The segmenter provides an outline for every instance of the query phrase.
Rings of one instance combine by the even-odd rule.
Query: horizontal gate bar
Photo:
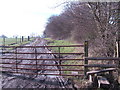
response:
[[[0,46],[0,47],[7,48],[39,48],[52,47],[84,47],[84,45],[82,44],[80,45],[67,45],[55,46]]]
[[[39,75],[50,75],[63,76],[84,76],[84,74],[53,74],[41,73],[34,73],[22,72],[15,72],[11,71],[13,72],[9,71],[4,71],[2,72],[14,73],[29,74],[36,75],[36,74]],[[0,71],[1,72],[3,71]]]
[[[87,60],[120,60],[120,58],[112,57],[86,57]]]
[[[20,52],[14,53],[16,52],[11,52],[9,53],[15,54],[71,54],[80,55],[85,53],[30,53],[24,52]],[[7,53],[9,52],[1,52],[5,54],[6,53]]]
[[[30,68],[19,68],[7,67],[2,67],[0,66],[2,68],[17,69],[28,70],[39,70],[52,71],[82,71],[84,70],[80,70],[70,69],[42,69]]]
[[[85,59],[38,59],[26,58],[17,58],[18,61],[19,60],[78,60],[81,61],[79,60],[83,61]],[[1,59],[14,59],[15,61],[16,58],[0,58]]]
[[[54,65],[50,64],[39,64],[36,65],[44,66],[85,66],[83,65],[60,65],[52,64]],[[17,63],[17,65],[35,65],[37,64],[22,64],[20,63],[21,64]],[[16,65],[16,63],[0,63],[1,64],[11,64]]]
[[[85,65],[83,66],[90,67],[117,67],[117,65],[111,64],[113,65],[107,64],[88,64],[90,65]]]

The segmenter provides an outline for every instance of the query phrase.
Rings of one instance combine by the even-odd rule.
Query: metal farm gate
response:
[[[86,40],[85,44],[81,45],[73,45],[55,46],[2,46],[3,51],[2,52],[2,57],[0,59],[2,59],[2,62],[0,62],[1,65],[0,66],[2,68],[2,72],[5,73],[19,74],[32,75],[48,75],[65,76],[75,76],[79,77],[80,76],[84,76],[85,73],[84,72],[86,68],[86,66],[84,69],[84,64],[86,64],[86,62],[84,62],[84,58],[87,57],[88,57],[88,43]],[[70,48],[77,48],[81,47],[83,48],[83,52],[79,52],[79,51],[76,53],[77,52],[69,53],[70,52],[66,53],[61,52],[61,48],[65,48],[63,47]],[[63,59],[64,55],[68,55],[66,56],[73,55],[73,56],[76,55],[80,57],[81,58],[64,58]],[[51,52],[50,49],[52,48],[57,48],[58,50],[58,52]],[[31,52],[27,51],[24,51],[24,49],[29,49],[33,50]],[[53,57],[49,58],[51,57],[46,58],[44,58],[42,57],[46,55],[46,57],[49,55]],[[29,55],[33,57],[30,58],[30,57],[25,58],[28,54],[28,57]],[[38,71],[44,72],[45,73],[38,73]],[[48,50],[46,51],[48,52],[44,52],[44,49]],[[57,71],[60,73],[53,73]],[[43,52],[39,52],[40,50],[42,51],[43,49]],[[46,73],[43,71],[49,71]],[[51,68],[53,67],[58,67],[56,68]],[[44,62],[45,63],[42,63],[40,62]],[[82,54],[82,59],[81,57]],[[52,73],[50,72],[53,71]],[[26,56],[24,56],[25,54]],[[74,63],[75,61],[75,65]],[[32,63],[29,63],[30,62]],[[72,63],[69,63],[70,62]],[[69,64],[66,64],[67,63]],[[41,68],[42,67],[44,68]],[[30,72],[31,71],[33,72]]]
[[[1,59],[0,66],[2,68],[1,71],[3,74],[8,73],[6,74],[21,75],[32,75],[36,76],[40,75],[49,76],[61,76],[66,77],[64,76],[71,77],[71,76],[80,77],[92,75],[98,73],[105,72],[109,72],[111,73],[113,71],[119,70],[119,65],[118,65],[114,62],[118,62],[120,59],[120,58],[116,57],[88,57],[88,43],[86,40],[85,43],[81,45],[72,45],[54,46],[14,46],[1,46],[2,48],[2,55],[0,59]],[[77,48],[78,52],[71,52],[73,53],[67,52],[62,52],[62,48]],[[51,48],[56,48],[57,50],[57,52],[51,51]],[[83,52],[81,52],[79,51],[81,46]],[[70,57],[67,56],[71,55],[70,56]],[[77,59],[76,57],[77,55]]]

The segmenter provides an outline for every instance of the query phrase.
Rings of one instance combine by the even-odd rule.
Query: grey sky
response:
[[[55,8],[54,7],[63,2],[68,1],[79,1],[83,2],[88,1],[120,1],[120,0],[0,0],[0,35],[4,34],[8,36],[18,35],[21,36],[21,35],[26,36],[32,34],[30,33],[34,33],[38,35],[41,35],[45,28],[45,27],[47,20],[51,15],[56,14],[60,14],[60,13],[62,10],[62,6]]]
[[[61,7],[55,8],[54,8],[57,4],[61,2],[61,0],[0,0],[0,35],[3,34],[8,35],[6,36],[21,35],[26,36],[31,34],[32,33],[39,34],[37,35],[42,34],[42,33],[46,24],[47,20],[50,16],[54,14],[58,14],[60,13],[62,9]]]

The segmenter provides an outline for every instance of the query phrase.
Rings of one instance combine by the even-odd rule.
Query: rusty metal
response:
[[[15,47],[20,48],[39,48],[52,47],[84,47],[84,45],[80,44],[82,45],[67,45],[55,46],[0,46],[0,47],[9,48],[17,48]]]
[[[3,52],[5,53],[9,53],[14,54],[17,56],[14,58],[5,58],[7,57],[3,58],[4,57],[0,58],[0,59],[5,60],[5,59],[12,60],[16,60],[16,63],[11,63],[7,62],[7,63],[3,61],[3,63],[0,63],[0,64],[4,65],[2,64],[17,65],[14,67],[8,67],[2,66],[3,70],[7,70],[9,73],[9,69],[13,69],[14,70],[15,68],[16,72],[15,72],[14,71],[10,73],[16,73],[26,74],[24,73],[29,74],[28,72],[19,72],[19,70],[30,70],[35,71],[33,70],[38,71],[40,70],[45,71],[59,71],[59,74],[51,74],[47,73],[49,74],[42,73],[44,74],[35,73],[34,74],[39,75],[37,74],[42,75],[53,75],[68,76],[81,76],[84,74],[79,75],[67,74],[63,74],[62,71],[75,71],[79,72],[84,70],[80,70],[79,67],[83,67],[85,65],[66,65],[62,64],[62,61],[71,60],[83,61],[85,59],[61,59],[61,55],[67,54],[70,55],[70,54],[75,55],[80,55],[85,53],[61,53],[60,48],[61,47],[84,47],[84,45],[67,45],[63,46],[2,46],[6,48],[11,48],[15,49],[15,52],[7,51],[9,52]],[[58,47],[58,50],[60,51],[53,53],[41,53],[37,52],[36,48],[46,48],[48,49],[50,47]],[[53,55],[57,55],[57,58],[53,59],[46,59],[48,58],[44,59],[39,58],[41,59],[36,58],[38,57],[36,56],[40,54],[49,54],[55,56]],[[57,61],[60,63],[56,64],[52,65],[53,64],[38,64],[38,62],[38,60],[51,60],[57,62]],[[30,48],[35,50],[34,53],[28,52],[19,52],[18,53],[17,48]],[[35,58],[18,58],[17,55],[19,54],[31,54],[35,55]],[[34,64],[25,64],[17,63],[18,60],[33,60],[37,62]],[[38,68],[38,65],[40,66],[56,66],[59,68],[55,69],[42,69]],[[35,67],[33,68],[20,68],[19,65],[35,65]],[[65,67],[66,66],[70,67],[72,66],[76,66],[79,68],[75,69],[62,69],[61,66]],[[32,73],[30,73],[32,74],[34,73]]]
[[[80,55],[85,53],[37,53],[38,54],[67,54]],[[35,54],[35,53],[31,53],[23,52],[16,52],[18,53],[14,52],[10,52],[10,53],[17,54]],[[6,52],[2,52],[5,53],[6,53]],[[7,52],[7,53],[8,53],[9,52]]]
[[[86,54],[84,53],[61,53],[60,51],[60,47],[77,47],[86,46],[84,45],[68,45],[64,46],[4,46],[4,48],[12,48],[16,49],[16,51],[14,52],[9,52],[17,55],[16,56],[15,58],[2,58],[4,57],[0,58],[0,59],[5,60],[3,59],[16,60],[16,63],[7,63],[9,62],[5,63],[7,62],[0,63],[1,64],[3,65],[4,64],[16,65],[16,67],[12,68],[14,67],[4,67],[2,66],[3,69],[7,69],[8,72],[10,71],[8,69],[16,69],[16,72],[10,72],[13,73],[30,74],[34,74],[37,75],[35,74],[39,75],[37,74],[42,75],[53,75],[68,76],[83,76],[83,74],[74,75],[72,74],[65,74],[61,73],[62,70],[63,71],[75,71],[80,72],[78,71],[83,71],[85,70],[75,69],[60,69],[62,68],[54,69],[40,69],[37,67],[38,65],[45,66],[59,66],[57,67],[64,66],[79,66],[76,68],[83,67],[109,67],[113,66],[114,67],[113,65],[109,66],[111,65],[106,66],[104,65],[91,65],[88,63],[89,64],[77,65],[62,65],[61,61],[71,60],[84,61],[84,59],[63,59],[59,58],[62,57],[59,55],[64,54],[68,54],[68,55],[72,54],[75,55],[73,54],[77,55]],[[47,47],[58,47],[58,51],[59,49],[58,53],[38,53],[36,49],[37,48],[44,48]],[[39,70],[52,71],[60,71],[61,72],[59,74],[53,74],[47,73],[49,74],[41,73],[34,73],[22,72],[18,72],[19,69],[24,70],[34,70],[32,71],[37,70],[35,71]],[[85,57],[86,60],[120,60],[120,58],[104,57]],[[42,58],[38,59],[37,56],[39,54],[48,54],[52,55],[54,54],[58,55],[58,57],[54,59],[40,59]],[[16,48],[35,48],[35,52],[33,53],[21,52],[17,52],[17,50]],[[55,65],[49,64],[38,64],[37,61],[40,60],[52,60],[56,62],[57,61],[60,63],[58,64],[53,64]],[[18,59],[17,54],[35,54],[35,58],[19,58]],[[34,64],[25,64],[17,63],[18,60],[34,60],[37,62]],[[36,65],[36,68],[21,68],[17,67],[20,65]],[[7,53],[9,53],[8,51]]]
[[[60,53],[60,47],[58,47],[58,53],[59,65],[61,65],[61,63],[60,56],[61,58]],[[59,67],[59,71],[61,75],[61,67]]]
[[[36,70],[37,68],[37,51],[35,47],[35,53],[36,65]]]
[[[73,60],[84,61],[84,59],[37,59],[37,60],[62,60],[62,61],[65,60]],[[18,58],[16,59],[19,60],[36,60],[31,58]],[[14,58],[0,58],[1,59],[9,59],[12,60],[10,59],[14,60],[17,58]]]
[[[80,55],[85,53],[37,53],[38,54],[67,54]],[[35,54],[35,53],[31,53],[23,52],[16,52],[18,53],[14,52],[3,52],[5,55],[5,53],[18,54]]]
[[[61,64],[63,65],[55,64],[36,64],[39,66],[85,66],[83,65],[70,65],[72,64],[68,65],[65,65]],[[35,64],[23,64],[19,63],[18,65],[37,65]],[[15,65],[17,63],[0,63],[1,64],[11,64]]]
[[[62,70],[58,69],[42,69],[30,68],[18,68],[14,67],[16,68],[10,67],[2,67],[0,66],[2,69],[7,68],[11,69],[15,69],[19,70],[17,69],[26,70],[38,70],[51,71],[82,71],[84,70],[72,69],[60,69]]]

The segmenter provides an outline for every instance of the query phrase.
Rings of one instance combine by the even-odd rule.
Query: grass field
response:
[[[53,46],[51,45],[55,46],[66,45],[73,45],[75,44],[69,41],[61,40],[55,40],[47,38],[45,39],[47,40],[51,43],[47,44]],[[61,53],[69,53],[74,51],[75,49],[75,47],[61,47],[60,50]],[[53,47],[52,50],[56,52],[60,52],[59,51],[58,47]]]
[[[55,40],[48,38],[45,39],[48,40],[49,44],[47,44],[51,46],[51,45],[55,46],[66,45],[76,45],[76,44],[69,41],[63,40]],[[61,53],[75,53],[75,52],[79,53],[81,50],[80,49],[82,48],[78,47],[61,47],[60,50]],[[83,61],[80,61],[73,60],[69,61],[65,61],[61,63],[64,65],[79,65],[83,64]],[[71,67],[65,66],[62,68],[67,69],[78,69],[83,70],[83,67],[79,67],[73,66]],[[50,48],[54,51],[52,52],[59,52],[58,47],[57,47]],[[73,72],[71,71],[65,71],[62,73],[66,74],[70,74]],[[82,56],[77,56],[75,57],[72,58],[78,59],[82,59]],[[83,72],[78,72],[80,74]]]
[[[5,43],[3,42],[3,38],[0,38],[0,46],[5,44],[6,46],[11,45],[16,45],[28,43],[27,38],[24,38],[24,41],[22,43],[21,40],[20,38],[17,38],[17,41],[16,38],[5,38]],[[33,40],[32,38],[31,40]]]

